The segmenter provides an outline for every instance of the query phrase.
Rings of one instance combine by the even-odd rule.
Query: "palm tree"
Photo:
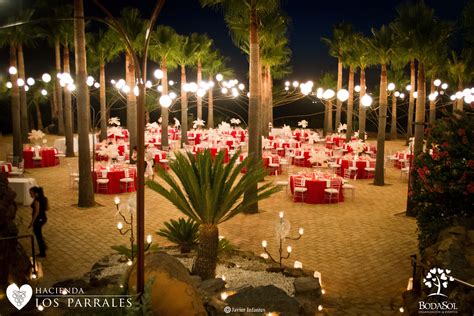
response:
[[[349,96],[347,102],[347,118],[346,116],[347,124],[346,137],[347,141],[350,141],[352,135],[353,129],[353,117],[354,85],[354,77],[357,66],[359,59],[357,48],[357,43],[359,36],[357,33],[346,33],[346,36],[345,40],[353,43],[353,45],[347,48],[344,55],[342,59],[345,66],[349,68],[349,73],[348,88]]]
[[[90,35],[87,47],[88,51],[88,61],[89,66],[93,64],[97,65],[99,69],[99,82],[100,86],[99,88],[100,110],[100,140],[103,140],[107,138],[107,110],[106,93],[105,66],[117,57],[120,51],[120,47],[113,37],[114,37],[111,30],[105,31],[105,32],[101,29],[96,33]]]
[[[323,131],[325,135],[332,132],[332,99],[323,99],[323,103],[325,107],[324,118]],[[329,73],[324,73],[321,77],[318,82],[318,86],[327,89],[334,89],[337,85],[335,76],[331,73],[327,72]]]
[[[73,119],[74,117],[72,109],[72,100],[71,87],[67,85],[63,87],[64,95],[64,125],[65,129],[66,151],[66,157],[74,157],[74,121]],[[63,47],[63,67],[65,74],[71,74],[70,65],[70,47],[73,43],[74,37],[74,24],[70,22],[61,25],[63,26],[61,43]]]
[[[79,190],[78,207],[91,207],[95,205],[94,195],[91,171],[91,162],[89,142],[89,138],[90,104],[88,88],[86,83],[87,77],[86,44],[83,0],[74,0],[74,38],[75,58],[77,90],[78,127],[79,161]]]
[[[395,84],[395,86],[402,90],[402,87],[405,87],[408,82],[405,76],[403,66],[404,61],[397,62],[396,55],[392,59],[392,63],[391,67],[388,72],[388,81]],[[395,140],[398,138],[397,125],[397,96],[395,95],[395,91],[391,91],[391,99],[392,103],[391,112],[390,137],[390,139]]]
[[[202,64],[205,58],[209,55],[210,51],[213,41],[208,38],[207,34],[203,34],[193,33],[191,36],[191,42],[196,45],[196,49],[194,54],[194,58],[196,62],[197,72],[197,83],[198,87],[201,87],[202,77]],[[197,118],[202,120],[202,98],[197,94]]]
[[[467,50],[464,50],[462,55],[458,56],[455,51],[451,51],[450,58],[448,58],[447,70],[449,78],[455,85],[458,91],[463,91],[464,85],[471,81],[474,75],[474,71],[470,70],[469,64],[474,61],[469,59],[473,57],[469,53],[468,55]],[[453,106],[453,110],[458,110],[463,111],[463,105],[464,101],[462,98],[454,101]]]
[[[353,34],[352,25],[344,23],[340,23],[335,25],[333,29],[333,39],[325,38],[320,39],[329,46],[330,55],[338,59],[338,70],[336,91],[342,90],[343,63],[343,58],[346,51],[352,44],[348,39],[352,36],[349,35]],[[336,98],[336,109],[335,126],[339,126],[341,119],[342,102]],[[328,130],[332,130],[332,126],[330,126]]]
[[[242,199],[242,195],[251,188],[256,187],[259,181],[263,180],[266,173],[265,169],[258,163],[259,168],[251,168],[255,162],[249,157],[236,167],[235,163],[239,157],[240,153],[236,153],[230,160],[229,164],[224,164],[224,153],[220,152],[214,160],[208,150],[197,155],[177,153],[176,160],[170,163],[170,168],[174,172],[175,177],[161,167],[157,172],[159,177],[166,183],[166,187],[158,182],[148,182],[148,186],[168,200],[174,205],[185,215],[199,224],[199,241],[197,257],[192,268],[192,273],[198,275],[204,280],[214,278],[217,260],[218,238],[219,234],[218,225],[230,219],[236,215],[244,211],[259,200],[265,199],[279,190],[271,183],[267,183],[256,189],[254,200]],[[249,170],[243,176],[239,176],[243,168]]]
[[[180,79],[181,87],[181,96],[180,100],[181,106],[181,146],[188,143],[187,135],[188,127],[188,95],[185,86],[187,82],[186,75],[186,67],[194,64],[194,53],[197,48],[196,43],[193,43],[188,36],[181,35],[179,38],[179,45],[180,49],[177,50],[175,55],[176,63],[180,67],[181,81]]]
[[[160,25],[152,34],[150,45],[150,59],[160,64],[163,73],[162,84],[162,95],[168,95],[168,70],[173,70],[177,65],[175,55],[181,48],[180,43],[180,38],[173,28],[168,26]],[[161,107],[161,115],[162,119],[161,130],[161,143],[162,149],[168,149],[168,133],[169,109],[167,108]]]
[[[383,186],[384,184],[384,159],[385,145],[386,129],[387,107],[387,66],[390,62],[393,54],[394,43],[392,30],[384,25],[379,30],[373,29],[372,30],[373,37],[367,41],[368,46],[371,52],[381,66],[379,99],[379,116],[377,142],[376,166],[374,182],[374,185]]]

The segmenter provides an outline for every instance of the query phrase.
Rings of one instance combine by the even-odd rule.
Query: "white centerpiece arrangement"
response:
[[[109,126],[119,126],[121,125],[120,120],[118,117],[113,117],[109,118],[108,122]]]
[[[194,129],[201,128],[205,126],[205,121],[201,119],[198,118],[197,120],[193,121],[193,127]]]
[[[45,136],[45,135],[42,131],[33,129],[29,134],[28,132],[28,139],[35,144],[38,145],[42,142],[41,141]]]
[[[339,134],[340,134],[347,131],[347,124],[342,124],[340,123],[337,129]]]

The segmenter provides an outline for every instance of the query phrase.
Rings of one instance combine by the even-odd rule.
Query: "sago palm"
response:
[[[267,173],[260,162],[257,168],[248,168],[255,163],[250,156],[243,160],[241,164],[234,165],[239,157],[239,152],[231,157],[228,164],[224,164],[224,152],[221,152],[213,159],[208,149],[196,155],[189,153],[185,154],[177,153],[176,160],[170,163],[170,168],[175,176],[160,167],[157,171],[158,175],[164,183],[149,181],[148,186],[168,200],[185,215],[200,224],[198,253],[192,269],[193,274],[199,275],[203,280],[214,277],[217,260],[218,240],[218,225],[244,211],[254,203],[265,198],[279,190],[269,182],[256,188],[254,200],[242,199],[244,192],[255,187]],[[247,170],[246,174],[240,175],[243,168]]]

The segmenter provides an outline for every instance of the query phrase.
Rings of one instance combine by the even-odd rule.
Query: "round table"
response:
[[[39,155],[42,159],[40,164],[35,165],[33,158],[35,156],[35,152],[32,148],[23,150],[24,168],[38,168],[55,166],[59,164],[59,159],[55,155],[57,154],[57,150],[54,148],[41,148],[39,151]]]
[[[355,165],[357,168],[357,179],[368,179],[366,171],[365,173],[365,168],[368,167],[367,161],[368,162],[370,163],[368,164],[374,166],[375,162],[375,159],[359,159],[355,161]],[[339,158],[338,160],[337,158],[337,163],[341,166],[340,171],[340,176],[344,175],[344,170],[354,165],[354,159],[343,158]]]
[[[326,193],[324,191],[327,187],[327,181],[332,179],[329,177],[325,177],[317,178],[313,175],[305,175],[305,186],[308,190],[307,189],[305,200],[304,202],[310,204],[321,204],[326,203],[324,198]],[[294,189],[294,178],[302,175],[291,175],[290,178],[290,187],[292,194]],[[341,188],[339,191],[339,203],[344,201],[343,191]],[[339,176],[337,179],[342,182],[342,180]]]
[[[207,147],[193,146],[193,151],[195,155],[199,152],[202,152],[206,150],[207,149],[209,149],[212,157],[215,158],[219,151],[225,150],[224,159],[224,163],[227,163],[229,160],[228,148],[226,147]]]
[[[109,180],[108,186],[108,190],[107,194],[116,194],[125,193],[121,189],[121,184],[119,180],[125,177],[125,172],[124,168],[116,167],[111,166],[107,173],[107,177]],[[130,166],[129,171],[129,176],[134,179],[134,186],[128,188],[127,192],[134,192],[136,188],[137,184],[136,172],[136,168]],[[94,186],[94,192],[99,193],[97,190],[97,182],[98,174],[107,168],[101,167],[97,167],[92,173],[93,180]],[[101,193],[105,193],[101,189]]]

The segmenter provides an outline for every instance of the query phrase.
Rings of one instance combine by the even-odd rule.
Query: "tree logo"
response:
[[[451,270],[446,269],[446,270],[438,268],[433,268],[429,270],[426,276],[423,280],[423,282],[428,288],[437,290],[427,296],[442,296],[447,297],[447,295],[441,293],[442,289],[447,287],[449,282],[455,281],[454,279],[450,274]]]

